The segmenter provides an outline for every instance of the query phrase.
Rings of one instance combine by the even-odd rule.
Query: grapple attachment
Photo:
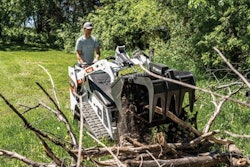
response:
[[[120,77],[112,86],[111,91],[113,97],[117,97],[115,102],[118,109],[121,113],[121,103],[120,99],[124,96],[132,103],[136,106],[136,114],[150,124],[155,122],[162,123],[158,120],[166,120],[166,111],[171,111],[177,116],[181,116],[183,112],[184,96],[188,94],[188,103],[190,111],[192,112],[195,99],[195,90],[169,81],[165,81],[164,79],[154,77],[144,73],[142,74],[133,74]],[[195,85],[195,80],[193,74],[189,72],[181,71],[170,69],[165,65],[157,63],[149,63],[149,69],[150,71],[161,76],[186,83],[186,84]]]

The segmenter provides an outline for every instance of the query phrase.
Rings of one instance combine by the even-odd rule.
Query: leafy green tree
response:
[[[2,2],[0,4],[0,36],[2,40],[8,40],[7,37],[9,36],[15,39],[16,35],[17,34],[21,35],[23,33],[19,32],[22,31],[21,25],[25,19],[21,9],[20,3],[18,3],[14,0],[2,0]]]
[[[126,0],[118,1],[106,0],[102,1],[103,6],[97,9],[95,13],[92,14],[87,17],[95,23],[95,33],[99,38],[101,42],[104,49],[114,49],[118,45],[125,45],[129,48],[133,48],[138,47],[143,48],[147,47],[154,41],[158,38],[165,40],[169,39],[168,38],[168,28],[166,23],[161,20],[161,13],[158,12],[158,7],[156,1],[146,0],[140,0],[142,1],[134,0]]]
[[[237,63],[239,68],[249,67],[249,39],[249,25],[250,21],[249,12],[250,12],[249,7],[250,3],[246,0],[232,1],[234,0],[227,0],[215,1],[211,0],[207,1],[203,0],[187,0],[181,1],[179,0],[175,1],[168,0],[164,1],[159,1],[159,6],[162,6],[162,13],[166,10],[171,13],[171,16],[165,15],[169,13],[165,12],[163,17],[171,19],[169,23],[171,37],[168,48],[173,53],[177,53],[183,57],[187,57],[204,69],[204,65],[208,67],[215,67],[222,63],[222,61],[214,51],[212,47],[217,46],[227,57],[232,63]]]
[[[247,67],[250,61],[249,56],[249,49],[250,43],[249,41],[250,33],[249,29],[250,25],[250,8],[249,10],[250,5],[249,1],[245,0],[233,1],[225,1],[213,2],[207,2],[198,7],[190,6],[194,11],[198,11],[203,13],[203,19],[197,15],[194,18],[194,22],[199,23],[195,28],[196,33],[194,35],[192,39],[194,44],[197,44],[194,51],[197,55],[201,55],[203,62],[207,65],[212,66],[220,63],[221,61],[212,50],[212,47],[215,46],[219,48],[232,63],[237,63],[240,68]]]
[[[94,12],[95,6],[99,6],[100,2],[97,0],[72,0],[74,1],[66,0],[17,0],[19,1],[13,0],[4,0],[0,5],[0,22],[0,36],[1,38],[5,37],[6,40],[10,41],[30,43],[37,43],[60,44],[59,46],[63,47],[65,42],[57,42],[62,40],[62,35],[57,33],[64,27],[71,27],[66,24],[77,24],[80,18],[84,17],[90,12]],[[73,31],[74,26],[70,26],[73,27],[67,31]],[[30,23],[28,28],[27,26],[29,21]]]

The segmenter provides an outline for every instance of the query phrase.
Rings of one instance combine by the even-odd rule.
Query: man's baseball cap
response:
[[[85,30],[86,29],[92,29],[93,28],[93,24],[90,22],[85,22],[83,26]]]

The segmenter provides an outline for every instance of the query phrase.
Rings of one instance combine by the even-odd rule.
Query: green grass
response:
[[[1,72],[0,75],[0,93],[4,96],[21,112],[27,109],[21,105],[33,107],[37,104],[39,100],[45,103],[50,107],[54,107],[45,95],[35,83],[38,82],[53,96],[52,86],[49,77],[43,69],[38,65],[41,65],[47,69],[53,78],[62,110],[73,125],[74,129],[77,135],[77,123],[73,123],[73,119],[69,107],[69,89],[67,68],[76,62],[76,58],[74,54],[66,54],[60,51],[49,50],[47,51],[36,51],[38,50],[26,51],[21,50],[19,51],[0,51],[0,68]],[[0,100],[0,148],[16,152],[39,162],[46,162],[50,161],[43,152],[42,145],[34,134],[34,133],[24,128],[23,123],[5,103],[1,98]],[[31,123],[34,126],[48,132],[54,133],[64,140],[68,140],[68,136],[64,129],[64,125],[58,121],[52,113],[44,109],[40,108],[39,109],[30,111],[24,115]],[[24,164],[17,161],[1,157],[0,160],[1,167],[18,166],[23,166]],[[67,158],[67,156],[59,147],[53,147],[54,151],[61,157]],[[93,144],[84,136],[84,145],[87,146]]]
[[[250,120],[249,107],[244,107],[241,105],[228,101],[223,104],[220,113],[216,118],[210,130],[210,131],[215,130],[219,130],[222,132],[216,136],[225,139],[229,139],[234,141],[238,147],[242,150],[245,155],[250,155],[250,138],[238,138],[227,135],[222,131],[229,131],[236,134],[241,134],[250,135]],[[198,99],[195,105],[195,109],[198,110],[198,121],[199,129],[202,130],[209,119],[215,110],[215,108],[212,103],[212,99],[210,95],[206,93],[198,92],[197,91],[196,95]],[[198,81],[198,87],[209,88],[218,86],[217,82],[211,80],[207,80],[203,79],[205,80]],[[246,101],[250,102],[248,100],[245,96],[246,89],[242,89],[236,94],[231,97],[242,101]],[[231,79],[229,80],[219,81],[221,85],[228,83],[232,83],[235,79]],[[222,95],[227,95],[229,91],[215,91]],[[231,91],[236,90],[236,87],[231,87]],[[217,105],[220,100],[217,96]]]
[[[9,44],[7,45],[0,44],[0,93],[21,112],[22,112],[28,109],[20,105],[32,107],[37,105],[40,100],[52,108],[55,108],[52,103],[36,84],[37,82],[44,87],[53,98],[53,91],[49,76],[47,74],[39,65],[40,65],[47,69],[52,76],[61,108],[71,124],[76,135],[78,136],[78,123],[74,121],[70,110],[68,73],[68,66],[71,66],[76,63],[76,58],[75,54],[67,54],[61,51],[52,50],[47,48],[41,48],[34,46]],[[38,162],[48,162],[52,161],[45,154],[41,143],[34,133],[24,127],[23,123],[17,115],[0,99],[0,149],[3,149],[16,152]],[[69,135],[66,133],[64,124],[58,121],[58,120],[52,113],[45,109],[41,108],[34,110],[32,110],[24,115],[34,127],[35,127],[46,132],[53,133],[62,140],[69,141]],[[0,166],[5,167],[16,166],[14,167],[25,166],[23,163],[13,159],[0,157]],[[68,160],[69,156],[57,146],[52,146],[53,151],[62,159]],[[96,145],[84,131],[83,146],[86,147],[94,146]],[[113,54],[110,52],[103,52],[103,55],[108,55]]]
[[[74,54],[67,54],[61,51],[49,50],[50,49],[25,48],[25,46],[17,47],[18,49],[12,46],[5,47],[1,44],[0,59],[0,93],[6,97],[19,111],[27,110],[19,104],[34,107],[40,100],[53,108],[53,105],[42,91],[38,87],[35,82],[39,82],[51,95],[53,95],[51,83],[48,76],[45,72],[39,65],[41,65],[49,71],[54,81],[61,107],[67,117],[72,125],[77,135],[78,126],[74,122],[69,107],[69,94],[68,75],[67,68],[76,62],[76,58]],[[39,162],[48,162],[51,160],[44,154],[41,143],[33,133],[23,127],[23,123],[5,103],[0,98],[0,148],[16,152]],[[222,113],[218,116],[212,129],[216,129],[227,130],[235,133],[244,134],[250,134],[250,119],[249,108],[245,108],[236,104],[228,103],[222,109]],[[45,131],[50,132],[55,134],[64,140],[70,139],[65,131],[63,124],[59,122],[49,111],[40,108],[26,113],[25,117],[30,121],[32,125]],[[200,130],[203,128],[214,110],[214,106],[212,105],[210,96],[201,92],[197,92],[198,100],[195,105],[195,110],[198,111],[198,121]],[[250,153],[250,148],[249,139],[238,139],[225,135],[221,136],[227,138],[234,140],[239,147],[244,150],[245,155]],[[0,157],[0,167],[20,166],[24,166],[24,164],[13,159]],[[197,77],[203,80],[197,80],[197,85],[205,88],[213,84],[202,77]],[[55,151],[59,157],[67,159],[68,155],[63,152],[60,148],[53,146],[53,151]],[[92,146],[93,142],[84,134],[84,147]],[[111,52],[105,52],[110,56]]]

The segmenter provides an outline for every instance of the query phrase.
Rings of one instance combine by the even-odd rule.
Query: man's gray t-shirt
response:
[[[76,50],[81,50],[82,52],[81,57],[84,61],[85,62],[88,64],[92,64],[94,59],[94,54],[95,50],[99,45],[98,41],[95,37],[91,36],[90,38],[85,38],[85,36],[81,36],[81,37],[77,39],[76,46]]]

